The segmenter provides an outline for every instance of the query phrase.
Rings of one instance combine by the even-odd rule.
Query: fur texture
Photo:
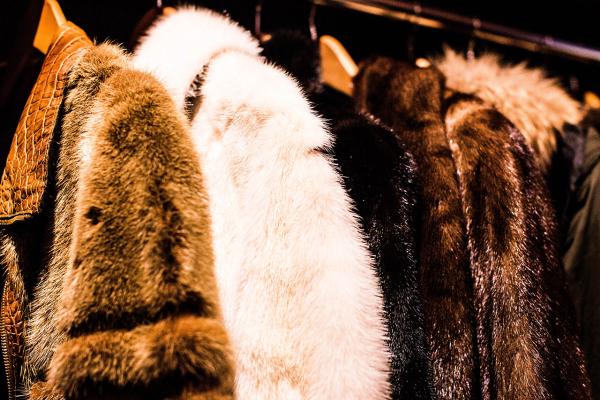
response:
[[[126,61],[117,48],[106,47],[106,52],[110,52],[110,57],[103,53],[94,61],[102,66],[98,69],[103,73],[87,77],[92,82],[84,82],[80,89],[88,90],[83,95],[76,89],[80,81],[71,78],[67,84],[66,95],[63,105],[62,124],[58,139],[57,166],[53,173],[54,177],[54,203],[52,208],[52,218],[53,232],[48,265],[42,270],[31,305],[31,316],[29,320],[26,338],[28,363],[34,379],[43,378],[56,347],[65,340],[64,333],[57,329],[59,299],[63,289],[63,280],[69,264],[69,254],[73,233],[75,206],[79,176],[80,162],[77,147],[81,139],[81,125],[87,120],[94,98],[105,79],[115,71],[125,66]],[[96,53],[90,53],[87,57],[92,58]]]
[[[465,237],[465,223],[455,169],[441,116],[444,77],[434,69],[419,69],[385,58],[377,58],[365,61],[355,81],[355,96],[361,109],[372,113],[390,125],[414,155],[419,164],[418,173],[420,191],[421,211],[418,221],[419,242],[418,257],[420,264],[420,283],[424,300],[427,337],[432,365],[435,397],[439,399],[475,399],[478,393],[477,356],[472,305],[472,293],[469,271],[469,261]]]
[[[581,120],[582,114],[580,105],[567,94],[559,85],[556,80],[548,78],[543,70],[529,67],[525,64],[509,65],[502,62],[499,56],[492,54],[487,54],[469,61],[464,56],[447,48],[443,56],[435,60],[435,64],[446,75],[448,88],[461,92],[475,95],[496,108],[512,122],[522,133],[534,152],[537,162],[544,172],[548,170],[557,145],[556,132],[561,132],[565,123],[576,124]]]
[[[198,72],[204,71],[200,93],[201,104],[191,123],[194,139],[206,177],[211,204],[218,282],[226,321],[236,356],[236,391],[238,399],[384,399],[388,397],[388,353],[384,326],[381,293],[370,256],[359,229],[359,224],[339,177],[324,151],[330,147],[332,139],[322,122],[312,111],[297,84],[282,71],[264,63],[258,57],[258,46],[250,34],[223,17],[206,11],[185,8],[159,22],[142,42],[136,56],[136,65],[152,71],[163,80],[180,108],[184,106],[184,94]]]
[[[168,94],[153,77],[126,68],[127,60],[118,48],[102,45],[87,52],[70,73],[61,139],[57,180],[58,198],[56,211],[64,220],[56,220],[65,228],[57,233],[48,270],[36,294],[28,346],[32,354],[32,363],[41,372],[48,363],[47,385],[36,385],[31,394],[54,396],[58,393],[68,399],[89,398],[158,398],[181,396],[190,389],[201,399],[231,398],[233,394],[233,361],[218,305],[207,202],[201,176],[183,118],[176,110]]]
[[[467,221],[467,231],[475,289],[482,392],[482,399],[590,399],[590,388],[576,334],[564,278],[557,255],[554,215],[542,178],[530,150],[519,131],[499,112],[471,96],[456,94],[448,100],[445,119],[453,156],[457,167],[463,206]]]
[[[412,155],[394,133],[373,118],[356,112],[351,99],[330,89],[321,86],[319,76],[319,55],[311,40],[295,31],[273,32],[269,41],[263,44],[263,55],[269,60],[283,67],[299,80],[317,110],[329,121],[334,142],[331,155],[338,166],[348,192],[354,203],[376,264],[384,301],[386,321],[389,335],[389,346],[392,357],[390,381],[392,389],[392,399],[432,399],[431,371],[424,330],[423,309],[418,283],[418,265],[416,255],[416,232],[417,196],[415,164]]]

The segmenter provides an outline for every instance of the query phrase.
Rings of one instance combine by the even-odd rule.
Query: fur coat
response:
[[[319,53],[309,38],[295,31],[281,31],[270,34],[270,39],[262,44],[262,54],[270,61],[283,67],[299,80],[315,107],[329,122],[334,142],[331,154],[339,168],[349,195],[354,202],[375,261],[383,295],[390,350],[392,356],[391,373],[392,399],[432,399],[431,368],[426,346],[423,309],[418,282],[419,273],[416,246],[417,195],[415,162],[402,139],[372,117],[355,111],[352,99],[321,85],[319,74]]]
[[[428,349],[433,367],[433,384],[436,399],[472,399],[478,396],[478,368],[472,304],[472,293],[469,269],[469,255],[466,247],[465,222],[455,168],[441,115],[444,79],[442,75],[432,69],[418,69],[383,57],[365,61],[355,81],[355,96],[360,109],[370,112],[392,126],[395,132],[408,147],[417,160],[420,207],[421,211],[417,224],[419,235],[418,257],[420,265],[420,284],[424,304]]]
[[[439,126],[447,147],[436,152],[450,157],[453,180],[458,179],[458,209],[450,209],[465,217],[469,263],[472,279],[477,338],[476,368],[481,399],[589,399],[589,382],[585,372],[572,318],[563,275],[557,256],[554,216],[541,174],[525,141],[516,128],[496,110],[468,95],[456,94],[442,101],[444,90],[442,74],[433,68],[422,70],[381,58],[365,63],[356,88],[359,101],[367,108],[391,118],[405,117],[404,123],[417,127],[425,138],[431,126]],[[411,110],[427,120],[418,126],[398,108],[409,100],[422,106]],[[384,87],[391,89],[385,98],[378,89]],[[449,209],[438,205],[435,214]],[[446,348],[437,357],[445,355]]]
[[[475,285],[482,383],[484,398],[569,399],[590,399],[590,384],[584,366],[564,277],[557,252],[555,218],[542,176],[529,147],[520,133],[504,116],[478,99],[462,94],[457,94],[448,99],[445,119],[458,174],[467,222],[469,243]]]
[[[226,18],[208,11],[188,8],[169,15],[154,26],[136,51],[136,65],[152,72],[163,81],[180,109],[186,109],[192,122],[194,145],[205,173],[210,200],[218,282],[227,327],[236,358],[236,394],[239,399],[387,399],[389,361],[381,295],[375,270],[350,200],[327,152],[333,140],[321,119],[314,114],[295,81],[279,69],[259,59],[259,44],[245,31]]]
[[[233,361],[228,339],[221,317],[216,285],[208,208],[203,182],[183,115],[178,113],[165,89],[150,75],[132,70],[120,49],[110,45],[87,48],[69,72],[62,112],[62,124],[55,142],[56,160],[52,193],[50,201],[52,234],[47,259],[34,292],[25,338],[28,363],[35,384],[31,389],[31,399],[140,398],[230,399],[233,395]]]

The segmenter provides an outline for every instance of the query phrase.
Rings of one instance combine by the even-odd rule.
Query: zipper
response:
[[[2,355],[6,374],[8,393],[8,400],[16,400],[16,394],[13,370],[10,358],[8,344],[8,333],[6,329],[4,315],[5,317],[6,291],[6,281],[2,286],[2,295],[0,299],[0,342],[2,351]]]

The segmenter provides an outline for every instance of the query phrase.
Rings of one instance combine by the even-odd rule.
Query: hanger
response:
[[[56,35],[60,29],[67,21],[57,1],[55,0],[44,0],[42,11],[40,18],[39,23],[34,39],[33,44],[35,48],[46,54]]]
[[[587,107],[592,108],[600,108],[600,97],[593,92],[587,90],[584,94],[584,102]]]
[[[478,18],[473,18],[471,21],[472,29],[469,40],[465,56],[466,60],[474,60],[476,56],[475,50],[476,42],[476,36],[481,27],[481,20]]]
[[[321,79],[324,84],[349,96],[352,96],[353,90],[353,79],[357,74],[359,69],[356,63],[340,41],[333,37],[328,35],[322,35],[319,40],[319,45],[321,60]],[[311,38],[315,41],[317,37],[314,8],[312,8],[309,19]],[[424,58],[418,58],[414,63],[420,68],[426,68],[431,65],[430,61]],[[419,9],[418,3],[414,7]]]
[[[336,90],[349,96],[352,96],[353,88],[353,79],[358,72],[358,67],[356,63],[342,44],[332,36],[324,35],[319,38],[320,66],[322,83]],[[315,21],[316,13],[316,7],[313,1],[309,15],[309,30],[313,43],[317,42],[318,35]]]
[[[319,39],[319,45],[321,57],[321,73],[323,83],[349,96],[352,96],[353,86],[353,79],[358,72],[358,66],[344,47],[338,40],[331,36],[325,35]]]
[[[264,43],[269,41],[273,37],[270,34],[262,32],[262,20],[263,0],[258,0],[255,6],[254,30],[255,38],[258,38],[260,42]]]

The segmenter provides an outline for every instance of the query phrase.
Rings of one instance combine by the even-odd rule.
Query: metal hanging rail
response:
[[[549,36],[536,34],[484,21],[477,18],[471,18],[436,8],[422,6],[418,3],[390,0],[311,0],[316,5],[348,9],[407,22],[412,24],[435,29],[459,31],[480,39],[500,44],[524,49],[535,52],[543,52],[576,59],[582,61],[600,63],[600,50],[579,44],[558,39]]]

